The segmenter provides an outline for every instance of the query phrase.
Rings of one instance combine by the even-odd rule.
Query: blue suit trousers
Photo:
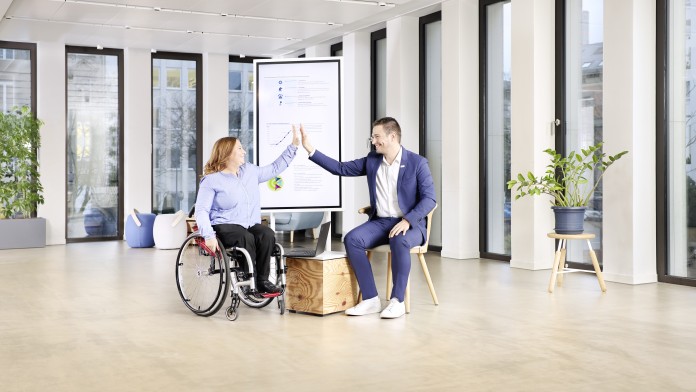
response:
[[[354,271],[364,299],[370,299],[378,295],[374,277],[371,266],[366,254],[366,250],[380,245],[389,244],[392,255],[392,270],[393,288],[389,298],[396,298],[403,303],[411,265],[410,248],[424,244],[424,239],[422,233],[412,227],[404,234],[389,238],[389,232],[402,218],[375,218],[350,231],[344,238],[344,243],[349,260]]]

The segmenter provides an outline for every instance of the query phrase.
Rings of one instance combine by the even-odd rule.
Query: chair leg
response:
[[[386,254],[388,259],[387,268],[387,289],[386,294],[385,296],[387,300],[391,300],[392,282],[392,263],[391,252],[390,252]]]
[[[407,285],[405,295],[405,311],[406,313],[410,313],[410,274],[407,283]]]
[[[560,272],[564,271],[566,258],[566,247],[564,246],[561,250],[561,256],[560,261],[558,267],[557,284],[559,287],[562,286],[563,282],[564,275]]]
[[[426,279],[433,301],[435,305],[439,305],[439,302],[432,282],[426,262],[423,254],[419,252],[418,257],[421,264],[422,269]],[[410,276],[409,279],[410,282]]]
[[[294,241],[294,231],[290,231],[290,242],[293,243]]]
[[[592,262],[598,281],[602,292],[606,292],[606,286],[604,281],[602,272],[599,266],[597,258],[595,253],[591,246],[591,244],[589,240],[587,240],[588,248],[589,246],[589,251]]]
[[[562,240],[558,243],[558,248],[554,256],[554,260],[552,268],[552,271],[548,287],[548,292],[553,294],[555,283],[556,285],[556,279],[558,274],[558,270],[561,257],[561,252]]]

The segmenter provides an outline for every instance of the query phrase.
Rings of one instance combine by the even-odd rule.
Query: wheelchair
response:
[[[281,316],[285,313],[286,266],[284,260],[284,251],[281,245],[276,243],[271,258],[269,280],[281,288],[281,293],[259,293],[256,287],[256,280],[254,276],[254,266],[247,250],[239,247],[225,248],[218,238],[218,248],[214,253],[206,246],[204,238],[196,231],[187,237],[178,252],[176,263],[176,282],[179,293],[184,304],[196,315],[206,317],[216,314],[223,307],[228,291],[231,297],[231,303],[226,310],[226,318],[231,321],[237,320],[240,302],[251,308],[262,308],[270,304],[276,297]]]

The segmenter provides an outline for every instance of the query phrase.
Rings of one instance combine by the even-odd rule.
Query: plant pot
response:
[[[9,249],[30,248],[45,247],[46,243],[46,220],[43,218],[32,218],[28,219],[0,219],[0,233],[3,233],[0,237],[0,249]]]
[[[582,234],[584,231],[584,220],[586,207],[559,207],[555,206],[551,207],[554,213],[555,219],[555,227],[554,229],[557,234]]]

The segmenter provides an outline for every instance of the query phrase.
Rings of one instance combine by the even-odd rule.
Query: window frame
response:
[[[68,57],[69,53],[117,56],[118,82],[119,133],[118,141],[119,145],[118,170],[118,180],[119,184],[118,188],[117,207],[120,215],[116,217],[117,235],[112,237],[96,237],[68,238],[68,211],[67,198],[64,204],[65,209],[64,214],[66,219],[64,223],[66,243],[94,242],[99,241],[114,241],[123,240],[124,234],[124,221],[121,217],[125,216],[124,205],[125,180],[124,171],[124,136],[125,132],[124,127],[125,122],[124,103],[124,50],[120,49],[108,48],[98,49],[91,47],[65,45],[65,93],[65,151],[68,151],[68,85]],[[67,196],[68,184],[68,157],[66,153],[65,164],[65,191]]]

